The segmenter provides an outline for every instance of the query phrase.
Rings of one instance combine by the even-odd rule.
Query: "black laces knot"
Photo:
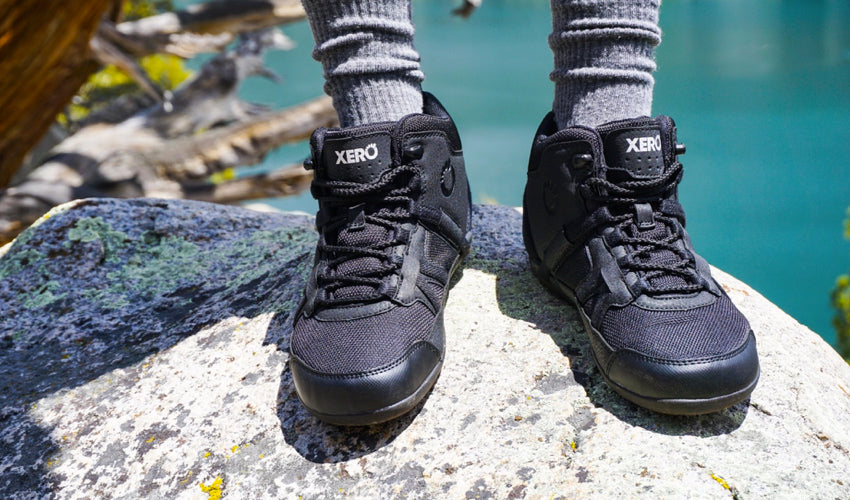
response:
[[[680,218],[681,214],[670,211],[664,202],[671,196],[682,177],[682,165],[677,161],[659,177],[645,180],[624,180],[617,183],[602,177],[590,176],[580,188],[584,196],[601,202],[601,206],[591,218],[592,226],[586,230],[596,230],[600,225],[615,228],[605,238],[613,246],[623,246],[628,252],[617,261],[623,270],[637,272],[641,278],[639,285],[641,291],[650,295],[699,292],[705,288],[705,283],[696,270],[695,256],[683,246],[684,232]]]
[[[400,270],[403,260],[402,256],[393,252],[395,248],[408,242],[410,234],[404,225],[414,222],[416,201],[421,189],[420,171],[411,165],[402,165],[386,170],[375,182],[367,183],[319,179],[314,180],[313,191],[322,205],[317,224],[323,236],[323,242],[318,245],[319,259],[324,262],[317,274],[318,295],[316,300],[323,305],[340,305],[380,300],[391,292],[388,278]]]

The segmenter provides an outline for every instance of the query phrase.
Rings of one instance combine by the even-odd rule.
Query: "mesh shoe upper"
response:
[[[441,312],[452,267],[469,246],[464,237],[469,231],[469,195],[457,133],[450,119],[432,97],[427,95],[425,113],[393,122],[343,129],[319,129],[312,138],[314,181],[311,190],[320,203],[316,226],[320,234],[314,266],[303,303],[295,319],[291,348],[292,355],[309,370],[330,375],[365,374],[399,361],[417,342],[426,342],[442,353],[443,339]],[[441,176],[449,165],[461,180],[449,194],[441,192]],[[449,231],[440,231],[440,220]]]
[[[293,336],[291,348],[306,365],[317,372],[332,374],[348,374],[368,371],[385,365],[401,358],[412,345],[419,341],[430,340],[435,316],[423,303],[415,303],[405,308],[393,308],[383,312],[359,318],[341,321],[320,321],[315,316],[299,320],[298,334]]]
[[[726,297],[711,304],[682,311],[654,311],[642,309],[635,305],[608,309],[600,329],[611,346],[616,349],[630,349],[654,358],[666,360],[696,360],[726,355],[742,345],[746,338],[749,326],[746,320]],[[636,334],[636,332],[651,332],[651,334]]]

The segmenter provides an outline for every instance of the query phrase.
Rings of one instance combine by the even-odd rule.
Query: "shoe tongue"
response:
[[[612,182],[623,180],[643,180],[657,178],[663,174],[665,167],[660,126],[654,121],[647,119],[638,122],[632,121],[615,124],[612,128],[601,131],[605,160]]]
[[[369,248],[387,241],[391,236],[389,231],[386,227],[370,224],[359,225],[355,223],[347,227],[338,233],[336,240],[330,243],[342,246],[351,247]],[[336,267],[336,274],[346,276],[359,276],[379,268],[383,265],[382,260],[375,257],[363,256],[346,260]],[[355,299],[373,294],[375,289],[367,285],[353,285],[337,289],[333,296],[338,299]]]
[[[647,281],[651,287],[658,289],[669,289],[679,287],[685,287],[690,283],[682,277],[671,273],[653,273],[653,277],[648,277]],[[672,251],[665,249],[654,249],[648,251],[648,255],[644,254],[639,260],[644,263],[650,263],[658,265],[675,265],[681,261],[681,257]],[[670,236],[670,229],[664,224],[657,221],[655,225],[652,229],[642,230],[635,226],[630,227],[630,236],[637,238],[643,238],[658,241],[664,240]],[[637,245],[638,249],[644,245]]]
[[[392,153],[391,149],[392,137],[390,129],[393,124],[389,124],[385,127],[370,127],[374,130],[359,133],[345,130],[328,134],[323,142],[321,163],[326,177],[332,180],[369,184],[378,179],[384,171],[388,170],[392,164]]]
[[[321,174],[329,180],[368,184],[375,182],[392,166],[392,133],[396,123],[383,123],[366,126],[329,132],[324,138],[321,149]],[[328,244],[346,247],[369,248],[379,247],[393,236],[387,227],[367,222],[362,204],[350,208],[347,215],[347,223],[332,237]],[[335,267],[335,274],[342,276],[362,276],[381,267],[383,263],[381,259],[369,256],[360,256],[344,260]],[[358,299],[374,295],[375,288],[368,285],[350,285],[336,289],[332,296],[337,299]]]
[[[608,180],[615,183],[639,180],[650,180],[662,176],[665,170],[664,153],[664,146],[661,139],[662,133],[661,127],[657,121],[647,118],[614,123],[599,128],[602,140]],[[646,264],[673,266],[681,262],[681,257],[671,250],[650,244],[636,244],[634,250],[644,250],[638,260]],[[630,237],[661,242],[670,236],[670,227],[657,219],[651,227],[644,229],[633,223],[627,230]],[[659,290],[680,288],[689,286],[689,281],[674,273],[653,271],[647,278],[649,286]]]

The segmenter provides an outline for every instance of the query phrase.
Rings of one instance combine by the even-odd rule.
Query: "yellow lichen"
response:
[[[729,490],[730,488],[729,484],[721,477],[713,473],[712,472],[711,476],[714,480],[720,484],[723,488]]]
[[[217,476],[213,482],[213,483],[208,486],[203,483],[200,483],[200,487],[203,492],[209,495],[209,500],[220,500],[222,495],[222,485],[223,481],[222,478]]]
[[[150,443],[154,441],[155,440],[155,436],[151,436],[146,442],[146,443]]]
[[[575,451],[577,449],[577,445],[575,441],[573,441],[570,443],[571,449]]]
[[[204,455],[204,458],[208,458],[211,454],[210,452],[206,452]]]
[[[239,445],[234,445],[231,450],[233,452],[231,453],[236,453],[238,451]]]

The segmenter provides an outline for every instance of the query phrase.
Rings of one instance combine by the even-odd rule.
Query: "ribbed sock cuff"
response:
[[[554,54],[554,70],[549,76],[555,83],[555,95],[553,106],[559,128],[577,125],[596,126],[611,121],[650,114],[654,81],[651,73],[655,70],[654,49],[660,42],[661,33],[657,23],[660,0],[552,0],[553,32],[549,38],[549,44]]]
[[[414,28],[411,19],[411,1],[352,0],[340,1],[303,0],[316,44],[313,54],[314,58],[322,63],[326,80],[325,91],[331,96],[343,127],[383,121],[395,121],[408,114],[422,112],[421,83],[424,77],[419,65],[420,57],[413,45]]]
[[[326,82],[325,91],[332,96],[334,107],[340,116],[341,126],[346,127],[378,122],[395,121],[411,113],[421,113],[423,107],[421,90],[419,82],[413,79],[394,77],[384,78],[380,75],[364,75],[353,77],[341,77],[330,79]]]

